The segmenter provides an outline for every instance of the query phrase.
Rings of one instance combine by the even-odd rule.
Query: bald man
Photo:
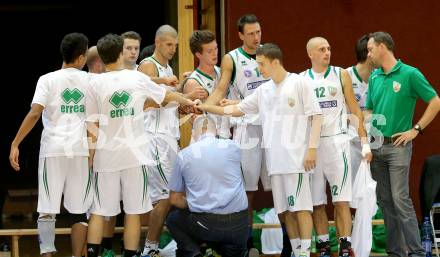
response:
[[[151,160],[154,160],[154,165],[148,166],[148,189],[154,208],[149,217],[149,228],[146,239],[144,249],[141,256],[146,257],[159,256],[158,245],[164,221],[170,209],[168,182],[174,162],[177,156],[178,148],[177,140],[180,138],[179,123],[176,104],[167,106],[145,112],[145,124],[146,132],[151,140],[149,143],[149,150],[148,154]],[[155,43],[155,50],[152,56],[146,58],[140,62],[138,70],[146,74],[161,87],[171,91],[175,91],[178,84],[178,79],[174,74],[169,62],[173,57],[176,52],[178,41],[178,35],[176,30],[170,25],[163,25],[156,30]]]
[[[335,218],[340,247],[339,256],[353,256],[351,248],[351,229],[352,223],[349,205],[352,193],[351,186],[350,146],[347,134],[347,106],[358,122],[358,133],[361,139],[363,156],[369,161],[372,157],[368,142],[366,131],[363,125],[363,115],[356,101],[352,86],[352,82],[347,71],[341,68],[330,65],[331,49],[327,39],[320,37],[315,37],[308,40],[306,48],[313,67],[301,73],[309,82],[314,91],[323,113],[323,119],[320,143],[318,150],[316,167],[312,179],[313,222],[318,236],[317,248],[320,252],[320,256],[330,256],[330,249],[328,229],[328,220],[325,208],[327,203],[326,186],[326,180],[329,183],[333,202],[335,209]]]
[[[89,73],[92,73],[97,74],[105,72],[105,66],[100,57],[96,46],[93,46],[89,48],[87,54],[87,59],[86,63]]]

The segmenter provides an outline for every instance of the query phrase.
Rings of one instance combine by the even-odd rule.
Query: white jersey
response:
[[[368,90],[368,80],[367,82],[363,81],[358,72],[355,66],[353,66],[346,69],[351,77],[353,90],[357,101],[359,106],[363,112],[366,108],[366,102]]]
[[[209,95],[211,95],[219,81],[220,77],[220,68],[216,66],[214,68],[215,73],[215,77],[213,78],[209,75],[203,72],[198,69],[192,72],[188,79],[193,79],[203,88],[207,91]],[[212,114],[207,114],[215,120],[216,124],[217,131],[217,135],[223,138],[228,138],[231,136],[230,129],[229,121],[229,117],[225,116]]]
[[[327,137],[347,133],[347,111],[341,78],[341,68],[333,66],[329,66],[325,73],[318,74],[309,69],[300,74],[308,79],[309,83],[313,90],[322,110],[323,116],[323,120],[321,132],[321,137]]]
[[[166,106],[152,110],[148,110],[144,112],[145,116],[144,122],[146,131],[154,134],[158,133],[167,135],[173,137],[177,139],[180,138],[179,121],[177,110],[179,104],[171,103]],[[152,63],[157,67],[158,77],[169,77],[174,75],[171,66],[167,65],[166,67],[163,66],[152,56],[146,58],[140,62],[148,61]],[[170,91],[176,91],[176,87],[171,87],[164,84],[159,84],[159,86]]]
[[[231,80],[231,84],[229,88],[229,98],[241,100],[250,95],[263,83],[267,81],[260,73],[258,67],[256,60],[252,58],[240,47],[236,49],[229,52],[228,55],[232,58],[233,62],[233,71]],[[241,123],[250,123],[254,125],[262,125],[258,115],[246,115],[240,118],[231,118],[234,122]]]
[[[90,89],[87,96],[87,109],[88,121],[99,122],[99,128],[97,144],[97,148],[94,159],[94,170],[98,172],[105,172],[118,171],[144,165],[150,164],[146,154],[147,150],[148,138],[144,130],[144,119],[143,110],[145,99],[150,98],[160,105],[163,100],[167,91],[150,80],[150,78],[141,72],[130,70],[122,70],[118,71],[112,71],[94,76],[90,83]]]
[[[305,173],[303,162],[308,146],[311,123],[309,116],[317,114],[321,114],[321,110],[312,90],[304,78],[291,72],[278,86],[271,80],[261,86],[251,95],[242,100],[238,105],[238,109],[246,114],[254,114],[259,113],[261,119],[263,131],[263,143],[266,154],[267,167],[270,175],[278,174],[297,173]]]
[[[88,156],[87,139],[85,121],[86,114],[85,97],[86,90],[89,86],[89,76],[86,72],[73,68],[65,68],[47,74],[40,77],[38,81],[33,99],[31,104],[38,104],[44,107],[42,115],[42,120],[44,128],[41,135],[40,158],[60,156]]]

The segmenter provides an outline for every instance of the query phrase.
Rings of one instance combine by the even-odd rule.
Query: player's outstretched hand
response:
[[[238,104],[241,101],[239,100],[223,99],[219,102],[219,104],[222,108],[223,107],[225,106]]]

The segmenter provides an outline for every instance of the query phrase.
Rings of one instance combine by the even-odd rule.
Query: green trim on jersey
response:
[[[148,190],[147,192],[148,178],[148,177],[145,165],[142,165],[141,167],[143,175],[143,193],[142,204],[143,206],[145,202],[145,198],[147,197]]]
[[[227,54],[230,56],[233,63],[233,68],[231,77],[230,84],[233,84],[235,82],[236,74],[236,65],[234,59],[230,53]]]
[[[360,76],[355,66],[352,66],[352,70],[357,79],[361,82],[364,83],[364,82]]]
[[[328,67],[324,75],[324,79],[326,79],[329,74],[331,70],[331,66],[328,66]],[[315,79],[312,71],[312,69],[311,67],[308,71],[309,76],[314,80]],[[336,71],[335,72],[337,75]]]
[[[86,200],[88,195],[89,195],[92,182],[93,171],[92,168],[89,168],[88,175],[87,185],[86,190],[83,201],[84,204]]]
[[[46,162],[46,158],[44,159],[43,174],[43,184],[46,194],[47,198],[50,199],[50,196],[48,182],[47,169]]]
[[[238,50],[239,52],[250,60],[254,60],[249,56],[250,55],[246,53],[242,48],[241,46],[239,49],[238,47]]]
[[[342,81],[342,68],[338,68],[340,69],[339,72],[339,78],[341,86],[342,92],[344,96],[344,100],[345,98],[344,85]],[[335,73],[337,74],[336,70]]]
[[[214,81],[214,79],[209,75],[203,72],[199,69],[197,68],[198,69],[194,70],[203,76],[211,80],[212,81]]]

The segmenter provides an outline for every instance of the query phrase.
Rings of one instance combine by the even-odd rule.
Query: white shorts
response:
[[[151,201],[148,192],[147,179],[147,168],[143,166],[112,172],[94,172],[94,181],[95,191],[93,204],[90,213],[102,216],[116,216],[121,212],[120,205],[120,201],[122,196],[123,207],[126,214],[143,214],[149,212],[152,208]]]
[[[85,213],[91,206],[93,198],[93,193],[92,174],[88,167],[88,156],[79,156],[71,158],[63,157],[48,157],[39,159],[38,177],[39,181],[38,207],[37,209],[38,213],[59,214],[62,195],[64,195],[64,206],[70,213],[77,214]]]
[[[317,161],[315,170],[312,176],[312,192],[313,204],[314,206],[327,204],[326,181],[328,181],[333,202],[345,201],[350,202],[352,198],[352,181],[350,151],[350,143],[348,139],[345,135],[340,135],[331,137],[321,138],[320,145],[317,152]]]
[[[275,209],[278,214],[282,213],[286,211],[292,212],[301,211],[313,211],[312,199],[311,195],[310,184],[310,174],[306,173],[291,173],[289,174],[279,174],[271,175],[271,180],[273,199]]]
[[[234,133],[233,140],[239,144],[241,149],[241,166],[244,178],[245,186],[246,191],[258,191],[258,182],[260,178],[265,191],[271,191],[271,186],[270,177],[268,174],[266,163],[264,150],[261,143],[262,139],[262,127],[259,125],[239,125],[234,128]]]
[[[363,159],[362,154],[362,149],[361,142],[359,137],[357,137],[350,140],[350,155],[351,161],[352,183],[354,182],[356,175],[362,160]]]
[[[151,140],[148,145],[148,155],[151,161],[153,159],[154,165],[148,165],[148,185],[149,193],[152,203],[154,204],[163,199],[168,199],[169,195],[168,182],[171,176],[171,174],[178,152],[178,147],[177,140],[173,137],[168,136],[166,135],[159,134],[155,135],[150,135],[152,139]]]

